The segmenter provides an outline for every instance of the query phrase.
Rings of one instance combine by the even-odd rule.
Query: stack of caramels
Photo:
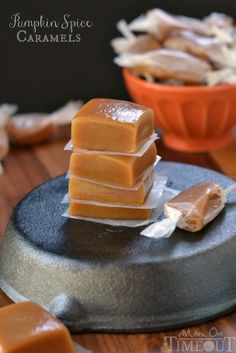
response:
[[[145,207],[145,202],[152,187],[154,177],[153,168],[156,158],[156,148],[154,140],[154,116],[152,110],[133,103],[119,100],[98,98],[91,100],[82,107],[72,122],[72,139],[73,151],[70,162],[69,194],[70,198],[69,215],[74,216],[96,218],[131,220],[149,219],[151,215],[151,209]]]

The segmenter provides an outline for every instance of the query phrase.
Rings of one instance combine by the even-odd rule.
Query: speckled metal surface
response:
[[[226,208],[216,219],[202,231],[196,234],[191,234],[177,229],[170,239],[154,240],[140,236],[140,229],[115,227],[60,217],[66,206],[59,203],[68,188],[64,176],[53,179],[35,189],[22,200],[15,210],[10,221],[6,235],[0,250],[0,284],[4,291],[15,301],[32,300],[44,306],[64,321],[72,331],[139,331],[168,329],[209,319],[233,309],[236,305],[236,262],[235,258],[236,236],[236,198],[232,195]],[[211,179],[225,187],[231,184],[232,180],[218,173],[190,165],[162,162],[156,167],[169,173],[171,186],[181,189],[201,181]]]

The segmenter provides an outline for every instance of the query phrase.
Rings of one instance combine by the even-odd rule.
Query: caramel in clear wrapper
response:
[[[231,28],[234,26],[234,22],[233,18],[229,16],[222,13],[213,12],[204,19],[204,23],[206,23],[209,27],[214,28],[216,27],[221,28]]]
[[[145,35],[140,35],[131,39],[120,37],[121,38],[116,38],[112,40],[111,44],[113,48],[117,54],[126,53],[140,53],[158,49],[160,48],[160,44],[158,42],[153,36],[143,34]]]
[[[214,86],[218,84],[226,83],[228,84],[232,84],[236,85],[236,70],[235,70],[231,68],[222,68],[224,69],[212,71],[207,73],[205,80],[208,86]]]
[[[188,188],[180,193],[164,205],[164,213],[166,218],[161,221],[152,224],[141,232],[142,235],[152,238],[168,238],[174,231],[176,227],[192,232],[198,232],[216,217],[222,210],[225,206],[227,195],[236,190],[236,184],[233,184],[224,191],[221,186],[211,181],[206,181]]]
[[[177,224],[178,227],[192,232],[196,232],[200,230],[213,219],[218,215],[223,208],[225,204],[225,198],[223,189],[219,185],[212,182],[203,182],[186,189],[165,205],[164,212],[167,217],[173,208],[181,212],[181,216]]]
[[[180,30],[188,30],[204,35],[213,35],[212,26],[205,22],[201,20],[193,18],[182,16],[176,16],[168,13],[160,9],[156,8],[155,9],[149,10],[146,14],[135,19],[129,24],[129,28],[134,31],[143,32],[147,32],[153,34],[158,40],[163,41],[167,37],[170,32]]]
[[[203,58],[208,58],[208,53],[210,49],[215,48],[217,49],[222,47],[224,44],[217,38],[213,37],[208,37],[200,36],[194,33],[186,31],[179,32],[175,32],[170,34],[163,44],[164,47],[169,49],[187,52],[198,57]]]
[[[232,28],[234,23],[233,18],[220,13],[213,13],[205,18],[204,20],[183,16],[177,16],[166,12],[161,9],[156,8],[151,10],[150,10],[145,14],[133,20],[128,26],[129,29],[133,31],[150,33],[155,36],[158,40],[163,41],[171,32],[175,31],[186,30],[205,36],[213,36],[217,33],[216,29],[223,29],[227,30]]]
[[[156,79],[173,79],[182,81],[186,83],[201,83],[203,80],[207,72],[211,71],[211,65],[206,61],[181,51],[177,51],[169,49],[159,49],[148,52],[139,54],[122,54],[114,59],[114,60],[119,66],[132,68],[133,72],[137,75],[149,74]]]
[[[16,144],[25,145],[36,144],[46,140],[53,135],[55,131],[55,127],[52,121],[48,119],[48,115],[35,113],[36,114],[24,114],[16,116],[11,119],[10,120],[7,125],[7,131],[11,142]]]

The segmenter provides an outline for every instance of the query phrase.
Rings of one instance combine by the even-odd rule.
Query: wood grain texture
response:
[[[0,178],[0,235],[3,236],[8,219],[13,208],[21,198],[33,188],[55,176],[59,175],[67,171],[69,159],[69,154],[63,150],[66,141],[61,141],[42,144],[36,147],[28,148],[13,148],[4,162],[5,173]],[[176,346],[171,347],[169,336],[179,336],[180,330],[157,333],[127,334],[117,334],[87,333],[74,336],[74,339],[83,346],[95,353],[158,353],[177,352]],[[163,160],[170,160],[174,161],[194,164],[223,172],[236,179],[236,146],[235,144],[223,150],[211,153],[193,154],[187,154],[171,150],[165,147],[161,140],[158,143],[158,154],[162,155]],[[219,319],[200,325],[194,326],[190,329],[192,334],[202,333],[208,338],[209,330],[215,327],[222,332],[225,337],[236,336],[236,311]],[[193,347],[188,346],[190,340],[184,340],[186,346],[182,347],[182,352],[197,352]],[[0,307],[9,304],[10,300],[1,292],[0,295]],[[225,347],[221,347],[221,352],[226,353],[229,347],[225,345]],[[236,338],[232,346],[232,352],[236,352]],[[210,352],[217,352],[216,348]],[[202,348],[201,352],[207,352]],[[200,345],[197,349],[201,349]]]
[[[236,179],[236,143],[224,149],[211,152],[211,156],[216,163],[221,166],[222,171],[227,175],[234,179]]]

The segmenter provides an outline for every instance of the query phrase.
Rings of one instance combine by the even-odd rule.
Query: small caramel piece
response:
[[[152,110],[134,103],[120,100],[108,99],[102,99],[99,98],[91,100],[81,108],[75,117],[72,121],[72,143],[74,147],[93,150],[124,152],[136,152],[150,136],[153,132],[154,126],[154,115]]]
[[[21,145],[27,145],[36,144],[46,140],[52,136],[55,131],[55,127],[53,122],[49,119],[47,115],[35,113],[36,114],[24,114],[16,116],[10,119],[7,125],[7,131],[11,142]]]
[[[210,37],[200,36],[191,32],[184,31],[182,32],[172,33],[166,40],[163,44],[164,47],[169,49],[187,52],[198,57],[203,58],[208,58],[209,50],[214,49],[220,49],[225,45],[219,39],[214,37]]]
[[[13,304],[0,309],[0,352],[5,353],[74,353],[73,343],[69,333],[65,326],[58,320],[38,305],[31,302],[21,302],[23,303]]]
[[[154,175],[153,171],[151,174],[147,176],[138,189],[136,190],[121,189],[109,187],[79,179],[75,177],[71,176],[69,182],[69,192],[71,199],[92,200],[100,202],[117,204],[132,205],[142,205],[144,202],[147,195],[150,190],[153,183]]]
[[[113,48],[117,54],[126,53],[140,53],[158,49],[161,47],[157,40],[152,36],[147,34],[143,34],[130,39],[131,38],[126,38],[122,37],[120,38],[116,38],[111,41],[111,46],[112,44]]]
[[[151,214],[152,210],[139,208],[139,209],[132,208],[110,207],[102,206],[98,206],[87,204],[72,203],[69,207],[69,214],[73,216],[77,216],[93,218],[117,219],[128,220],[136,220],[143,219],[143,220],[151,218]]]
[[[119,66],[132,68],[132,70],[135,74],[140,75],[148,74],[157,79],[172,79],[192,84],[200,84],[208,71],[211,71],[211,65],[205,60],[196,57],[184,52],[167,49],[160,49],[140,54],[122,54],[115,59],[115,61]]]
[[[208,24],[203,22],[202,20],[189,17],[181,16],[176,16],[168,13],[158,8],[150,10],[144,15],[140,16],[132,21],[129,25],[129,29],[133,31],[142,32],[146,32],[150,33],[155,36],[158,40],[162,42],[171,32],[182,30],[187,30],[198,33],[204,35],[214,35],[214,33]]]
[[[234,69],[227,67],[224,68],[219,70],[215,70],[207,73],[205,79],[207,85],[212,86],[213,86],[224,83],[231,84],[236,84],[236,72]]]
[[[93,181],[98,182],[106,183],[110,185],[114,185],[126,187],[131,187],[137,183],[144,172],[149,167],[155,162],[156,156],[156,147],[154,142],[143,156],[139,157],[98,154],[88,154],[72,153],[70,161],[70,170],[71,174]]]
[[[222,13],[213,12],[206,17],[204,19],[204,23],[206,23],[210,28],[215,29],[213,28],[226,29],[230,29],[234,27],[234,19],[231,17]]]
[[[223,208],[225,203],[225,199],[223,190],[219,185],[212,182],[204,182],[193,186],[185,190],[178,195],[170,201],[165,205],[165,215],[168,216],[173,208],[181,212],[181,217],[177,225],[178,227],[192,232],[196,232],[200,230],[207,224],[217,216]]]

